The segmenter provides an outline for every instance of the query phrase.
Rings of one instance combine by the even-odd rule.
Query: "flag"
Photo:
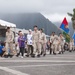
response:
[[[75,44],[75,31],[72,37],[74,40],[74,46]]]
[[[68,42],[70,42],[70,35],[65,32],[63,32],[63,36],[65,37],[65,41]]]
[[[75,41],[75,31],[72,37]]]
[[[65,17],[64,20],[62,22],[60,27],[64,32],[69,33],[69,29],[67,19]]]

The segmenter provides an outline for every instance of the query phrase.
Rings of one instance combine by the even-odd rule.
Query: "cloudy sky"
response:
[[[70,18],[67,14],[67,12],[71,12],[71,14],[74,7],[75,9],[75,0],[0,0],[0,13],[23,13],[27,12],[25,13],[30,12],[40,12],[41,13],[47,18],[51,21],[54,22],[62,21],[64,17],[67,17],[68,21],[70,21]]]

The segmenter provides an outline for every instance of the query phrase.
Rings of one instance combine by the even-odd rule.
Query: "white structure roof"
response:
[[[22,31],[24,33],[28,34],[28,30],[16,28],[16,32],[18,33],[18,31]]]
[[[16,24],[11,23],[3,20],[0,20],[0,26],[7,27],[16,27]]]
[[[22,31],[23,33],[28,34],[30,32],[28,30],[17,28],[13,29],[15,28],[11,28],[12,31],[18,33],[18,31]]]

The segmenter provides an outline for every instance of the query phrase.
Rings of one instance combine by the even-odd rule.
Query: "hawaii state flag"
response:
[[[60,28],[64,31],[64,32],[69,33],[69,29],[68,24],[66,17],[65,17],[61,24]]]

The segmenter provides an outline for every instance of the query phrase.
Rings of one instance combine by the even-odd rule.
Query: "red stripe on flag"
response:
[[[67,25],[68,25],[68,23],[66,18],[66,16],[62,22],[62,24]]]

